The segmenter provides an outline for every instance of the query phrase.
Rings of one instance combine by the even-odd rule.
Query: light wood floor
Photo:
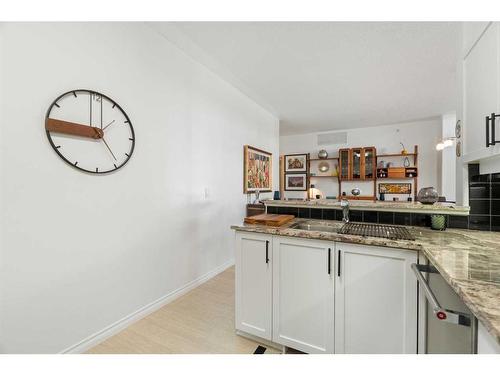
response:
[[[234,266],[225,271],[183,296],[130,326],[124,330],[89,350],[90,354],[147,354],[168,353],[172,354],[219,353],[223,354],[238,353],[253,353],[259,344],[235,334],[234,309]],[[275,349],[268,347],[265,354],[280,353]]]

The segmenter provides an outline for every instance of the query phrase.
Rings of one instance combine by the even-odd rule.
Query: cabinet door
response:
[[[273,341],[298,350],[309,353],[334,353],[334,315],[333,256],[334,246],[333,242],[309,240],[275,236],[273,246]]]
[[[352,179],[361,179],[362,175],[362,165],[363,161],[362,154],[362,149],[360,148],[353,148],[351,152],[352,152]]]
[[[240,232],[236,232],[236,252],[235,256],[236,264],[236,287],[235,320],[237,329],[268,340],[272,339],[272,236],[268,235]]]
[[[363,151],[363,179],[372,179],[375,177],[376,163],[376,153],[375,148],[364,148]]]
[[[417,283],[409,265],[417,262],[417,252],[404,250],[340,243],[336,243],[335,320],[335,353],[369,353],[402,353],[415,354],[417,350]]]
[[[350,173],[350,150],[348,149],[340,149],[339,152],[340,175],[340,179],[348,180],[351,178]]]
[[[494,23],[489,26],[464,60],[464,116],[465,120],[464,125],[464,147],[465,154],[469,154],[486,150],[486,132],[485,117],[494,112],[498,113],[498,86],[499,76],[498,72],[499,66],[498,55],[499,47],[499,40],[498,36],[499,28],[498,23]],[[496,132],[500,134],[497,127]]]

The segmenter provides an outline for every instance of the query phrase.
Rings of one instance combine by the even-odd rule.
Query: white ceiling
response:
[[[433,117],[455,110],[456,104],[456,64],[458,52],[458,23],[402,22],[311,22],[272,23],[244,22],[191,22],[170,24],[162,23],[152,25],[166,37],[277,116],[280,120],[280,134],[293,134],[391,124]]]

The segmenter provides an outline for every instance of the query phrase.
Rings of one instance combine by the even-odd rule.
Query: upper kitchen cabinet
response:
[[[361,148],[343,149],[339,150],[340,176],[341,180],[371,180],[375,178],[376,162],[376,149],[373,147],[367,147]]]
[[[235,256],[236,276],[236,302],[235,306],[236,318],[236,329],[268,340],[272,340],[272,236],[264,234],[236,232],[236,252]]]
[[[377,353],[412,354],[417,353],[417,283],[411,271],[411,263],[417,263],[417,252],[413,251],[340,243],[336,243],[335,298],[335,352],[339,354],[373,354]]]
[[[481,32],[480,24],[474,27],[464,28],[464,42],[472,45],[464,57],[463,64],[464,93],[463,97],[464,103],[464,162],[479,160],[500,153],[500,145],[487,147],[486,128],[486,117],[499,112],[499,94],[498,90],[500,86],[499,57],[500,48],[499,29],[499,23],[494,22],[487,25],[486,29]],[[499,133],[498,124],[496,128],[497,138]],[[478,38],[473,42],[474,37]]]

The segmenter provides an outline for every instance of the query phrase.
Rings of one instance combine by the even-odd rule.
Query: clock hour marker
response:
[[[130,142],[131,141],[135,140],[133,138],[129,138]]]
[[[115,168],[116,170],[117,168],[116,164],[113,164]]]
[[[61,106],[56,103],[54,103],[55,106],[59,108],[61,108],[59,107]]]
[[[59,145],[55,147],[57,148],[55,149],[58,149],[62,146]]]
[[[128,157],[129,157],[129,154],[127,153],[124,154]]]
[[[76,167],[78,163],[78,162],[77,160],[74,164]]]
[[[129,123],[129,120],[125,120],[127,121],[124,121],[124,123]]]
[[[96,166],[96,172],[98,172],[98,168]]]
[[[113,103],[112,109],[113,108],[115,108],[116,104],[117,103]]]
[[[74,91],[72,92],[75,98],[77,97],[76,92]]]

